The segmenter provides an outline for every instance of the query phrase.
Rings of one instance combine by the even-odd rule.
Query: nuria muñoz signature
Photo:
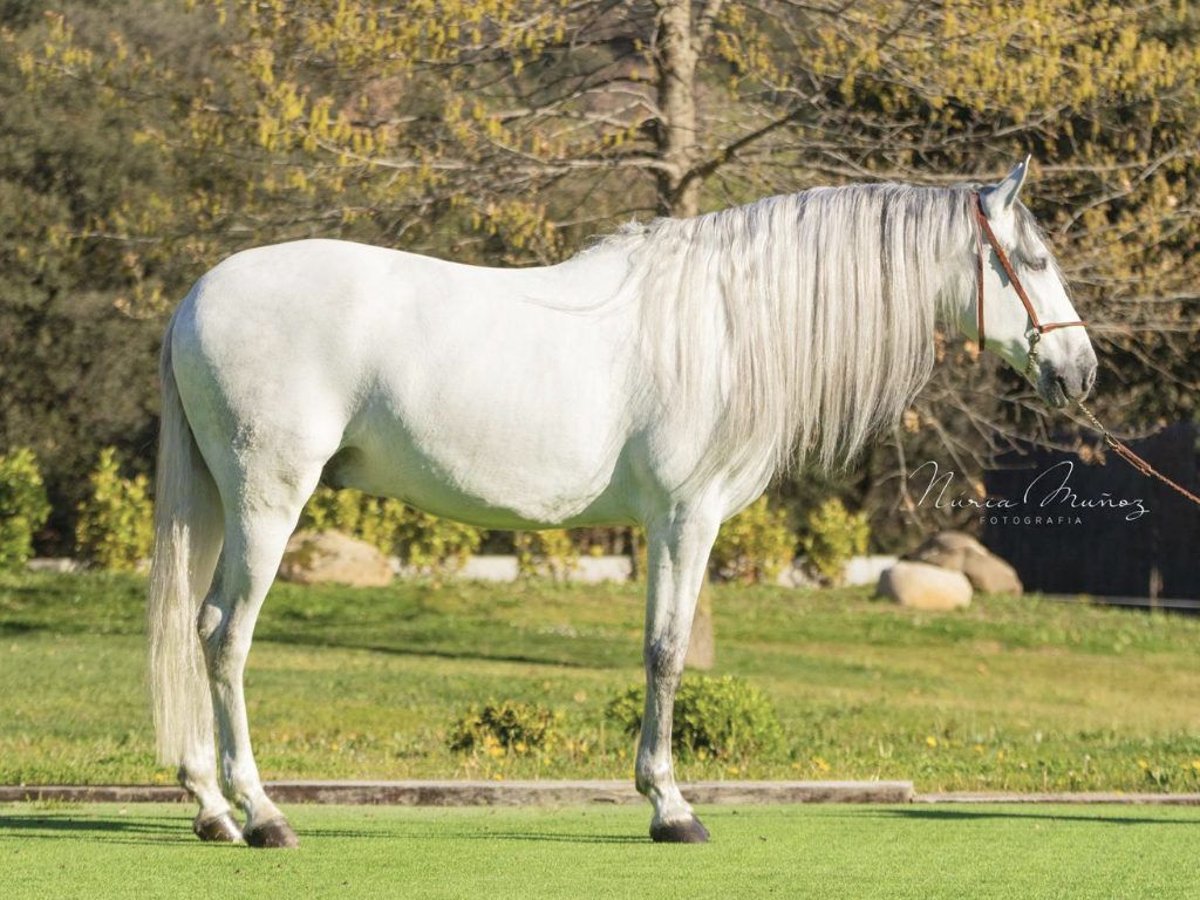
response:
[[[967,492],[951,492],[951,485],[957,474],[950,470],[942,472],[935,460],[928,460],[908,475],[910,482],[924,471],[929,475],[929,481],[917,505],[923,505],[931,501],[936,509],[976,509],[980,511],[1011,511],[1032,507],[1042,510],[1071,511],[1106,509],[1125,511],[1125,521],[1135,521],[1149,512],[1142,498],[1129,498],[1115,497],[1107,490],[1094,497],[1082,497],[1069,483],[1074,470],[1074,461],[1063,460],[1038,473],[1028,484],[1019,499],[989,496],[979,497]]]

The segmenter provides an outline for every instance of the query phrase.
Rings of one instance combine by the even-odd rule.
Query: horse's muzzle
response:
[[[1094,354],[1085,354],[1078,357],[1065,365],[1059,366],[1043,362],[1041,366],[1037,386],[1038,393],[1047,404],[1056,408],[1065,407],[1071,400],[1081,400],[1087,397],[1095,383],[1097,372],[1097,364]]]

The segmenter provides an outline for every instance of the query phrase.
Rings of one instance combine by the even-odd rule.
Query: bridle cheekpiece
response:
[[[976,300],[978,345],[981,353],[985,346],[983,273],[985,249],[984,244],[985,239],[991,247],[1026,311],[1032,328],[1030,338],[1028,359],[1024,374],[1028,380],[1037,358],[1037,346],[1043,334],[1057,329],[1069,327],[1084,327],[1086,323],[1081,320],[1062,322],[1044,323],[1040,321],[1028,294],[1021,283],[1010,260],[991,227],[983,208],[982,195],[978,191],[974,195],[974,211],[977,224],[976,234],[977,246],[977,295]]]

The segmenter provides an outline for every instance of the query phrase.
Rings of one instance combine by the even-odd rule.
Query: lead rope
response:
[[[1038,345],[1041,338],[1041,333],[1037,331],[1033,331],[1029,339],[1029,345],[1026,365],[1023,371],[1023,375],[1028,382],[1032,383],[1034,370],[1035,365],[1040,365]]]
[[[1113,436],[1089,409],[1079,399],[1075,399],[1075,403],[1096,431],[1101,434],[1106,445],[1144,476],[1155,477],[1195,504],[1200,505],[1200,498],[1157,470],[1125,444]]]

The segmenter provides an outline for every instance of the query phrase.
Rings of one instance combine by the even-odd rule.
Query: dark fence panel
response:
[[[1085,465],[1075,455],[1035,448],[1025,454],[1007,453],[984,478],[988,497],[1010,505],[983,511],[982,542],[1013,565],[1028,590],[1057,593],[1160,598],[1200,599],[1200,508],[1159,481],[1142,476],[1109,451],[1106,465]],[[1195,493],[1200,493],[1196,425],[1182,422],[1130,445],[1155,467]]]

